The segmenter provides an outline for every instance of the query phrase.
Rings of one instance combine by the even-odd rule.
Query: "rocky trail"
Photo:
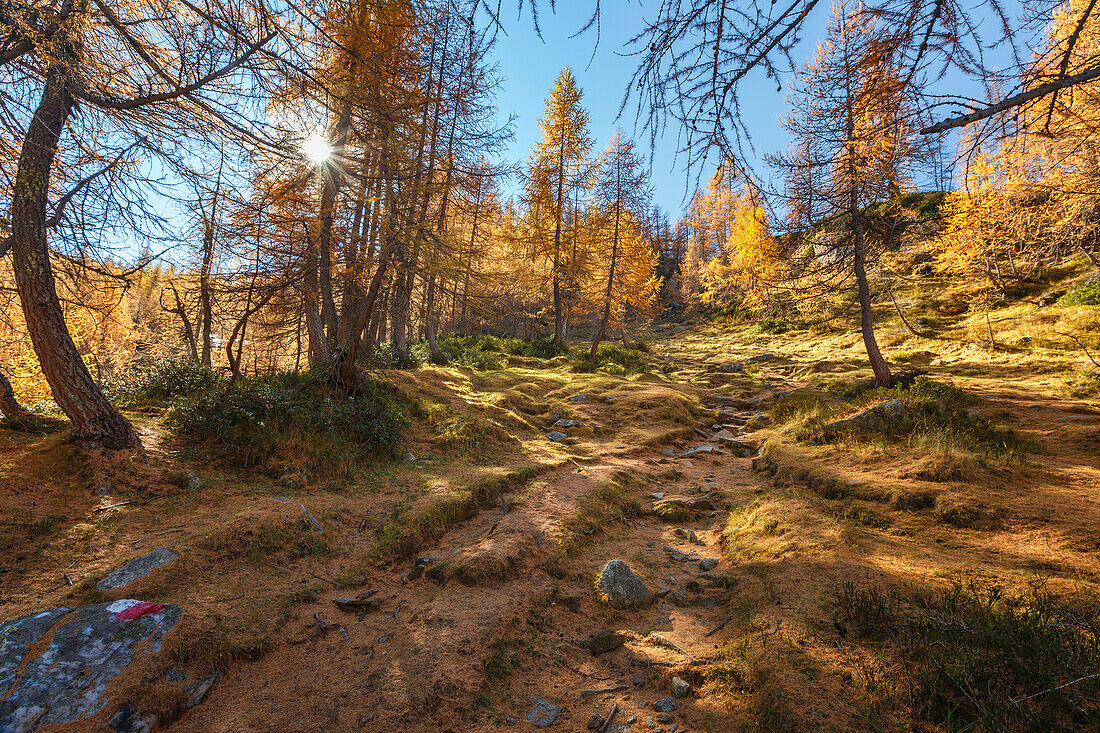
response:
[[[600,716],[599,730],[692,730],[695,716],[687,682],[672,690],[672,670],[689,669],[714,651],[713,637],[729,618],[728,603],[739,581],[722,560],[719,540],[726,506],[746,500],[758,487],[750,473],[750,444],[733,437],[759,415],[760,398],[737,400],[716,394],[711,401],[721,405],[724,424],[708,426],[707,438],[648,448],[607,445],[607,454],[567,464],[501,495],[500,502],[447,531],[436,544],[421,548],[414,559],[378,570],[362,589],[334,589],[315,602],[296,607],[286,625],[286,638],[260,660],[238,666],[222,679],[205,703],[184,715],[171,730],[475,730],[514,726],[580,730]],[[575,558],[555,555],[564,524],[579,511],[578,503],[618,474],[644,478],[629,490],[647,514],[588,532],[604,535],[591,542],[582,529]],[[657,598],[616,613],[597,600],[592,578],[612,559],[623,559],[644,575]],[[494,676],[509,676],[511,691],[493,696]],[[335,601],[369,594],[369,604],[340,606]],[[612,639],[598,656],[591,647],[595,634]],[[590,424],[599,410],[583,409],[580,420]]]
[[[1032,447],[1027,463],[989,467],[979,493],[955,477],[943,484],[921,478],[926,469],[875,447],[847,451],[788,445],[757,461],[775,399],[832,363],[787,350],[785,356],[744,347],[716,353],[704,336],[687,331],[657,355],[666,374],[656,401],[687,395],[705,408],[693,422],[642,441],[623,438],[652,415],[623,404],[622,385],[580,393],[555,392],[536,443],[562,449],[535,470],[521,470],[473,503],[425,503],[429,460],[380,481],[391,490],[355,493],[353,506],[342,495],[222,490],[220,502],[191,526],[167,518],[129,544],[132,562],[97,572],[93,602],[34,613],[0,625],[0,673],[14,682],[0,690],[0,733],[58,730],[219,732],[587,730],[606,731],[714,731],[781,728],[810,715],[824,729],[848,729],[871,714],[883,693],[881,661],[848,639],[837,618],[837,589],[854,580],[864,585],[996,577],[1093,584],[1100,467],[1095,438],[1100,417],[1094,409],[1016,389],[978,373],[963,380],[986,399],[979,411],[1013,427]],[[295,543],[336,542],[341,550],[289,561],[260,554],[244,564],[218,564],[217,553],[237,552],[234,536],[256,512],[296,526]],[[262,648],[209,672],[160,648],[187,642],[192,656],[217,656],[219,614],[257,627]],[[420,502],[416,528],[388,555],[377,550],[410,498]],[[939,514],[939,503],[981,503],[979,517],[997,517],[990,527],[967,527]],[[199,580],[208,626],[187,625]],[[916,508],[898,504],[895,486],[906,495],[939,497]],[[124,504],[104,495],[104,507]]]

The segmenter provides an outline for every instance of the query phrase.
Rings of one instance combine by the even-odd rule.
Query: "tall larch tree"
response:
[[[547,237],[535,245],[551,263],[555,344],[562,345],[565,341],[565,317],[567,305],[564,301],[563,285],[576,261],[572,257],[570,249],[563,246],[572,236],[565,230],[568,225],[576,226],[576,217],[569,218],[570,203],[576,190],[583,185],[587,177],[588,159],[593,142],[589,134],[589,114],[581,105],[583,94],[570,68],[566,67],[560,73],[547,100],[544,115],[539,121],[541,137],[533,153],[527,184],[528,206],[537,209],[547,223]]]

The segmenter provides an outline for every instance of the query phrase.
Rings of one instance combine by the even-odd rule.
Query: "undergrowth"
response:
[[[230,384],[221,383],[193,394],[184,395],[171,402],[165,422],[187,440],[208,444],[221,457],[235,464],[247,467],[268,464],[304,464],[316,474],[331,474],[353,462],[382,457],[392,457],[398,448],[412,407],[409,401],[387,384],[366,380],[358,395],[353,397],[337,394],[318,379],[307,374],[290,372],[258,377],[244,377]]]
[[[569,355],[569,361],[572,371],[580,373],[593,373],[597,371],[617,376],[631,375],[648,372],[651,366],[648,356],[648,345],[643,342],[637,342],[628,347],[605,341],[600,344],[594,360],[589,360],[589,348],[574,348]]]
[[[217,386],[219,378],[215,372],[189,359],[172,357],[133,365],[124,375],[105,385],[105,393],[116,405],[127,408],[163,406],[175,398],[200,392]]]
[[[1097,599],[1080,595],[1059,597],[1037,584],[1021,596],[1010,595],[998,586],[959,585],[905,597],[901,594],[847,584],[837,589],[837,603],[842,619],[859,639],[887,643],[896,651],[911,685],[912,705],[915,715],[950,730],[1025,731],[1095,730],[1100,724],[1100,614]]]

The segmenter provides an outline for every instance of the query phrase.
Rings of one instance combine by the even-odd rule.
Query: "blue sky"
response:
[[[593,56],[595,34],[592,30],[577,38],[570,38],[587,20],[592,7],[589,0],[559,0],[557,14],[552,14],[546,1],[540,2],[542,39],[536,34],[528,14],[517,20],[514,13],[506,19],[508,36],[499,35],[496,52],[503,83],[497,102],[502,121],[515,114],[515,136],[506,154],[509,161],[524,161],[538,138],[537,120],[543,113],[546,98],[562,67],[569,64],[584,91],[584,105],[592,115],[590,129],[599,150],[605,146],[616,126],[639,141],[640,148],[648,154],[648,133],[636,129],[633,101],[626,107],[621,118],[616,119],[626,86],[636,66],[636,59],[622,55],[625,42],[642,28],[642,19],[652,0],[639,4],[638,0],[615,0],[603,3],[601,38]],[[654,150],[652,180],[656,202],[675,219],[683,209],[695,187],[697,171],[686,172],[682,161],[676,161],[677,131],[671,128]],[[747,87],[754,147],[758,154],[786,148],[788,139],[776,123],[785,106],[785,92],[777,92],[775,83],[752,79]],[[808,22],[803,45],[807,57],[815,50],[819,28],[823,32],[825,15]]]

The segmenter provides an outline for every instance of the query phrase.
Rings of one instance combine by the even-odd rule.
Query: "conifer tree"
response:
[[[570,68],[566,66],[559,75],[547,100],[544,115],[539,121],[541,137],[534,150],[527,179],[528,208],[539,213],[545,221],[545,233],[533,242],[539,254],[550,261],[554,324],[554,342],[560,346],[565,342],[565,318],[567,306],[563,286],[578,263],[570,248],[563,246],[573,235],[566,227],[577,227],[577,221],[569,221],[569,205],[574,193],[583,186],[587,177],[588,157],[592,144],[588,129],[589,113],[580,106],[583,95]]]

